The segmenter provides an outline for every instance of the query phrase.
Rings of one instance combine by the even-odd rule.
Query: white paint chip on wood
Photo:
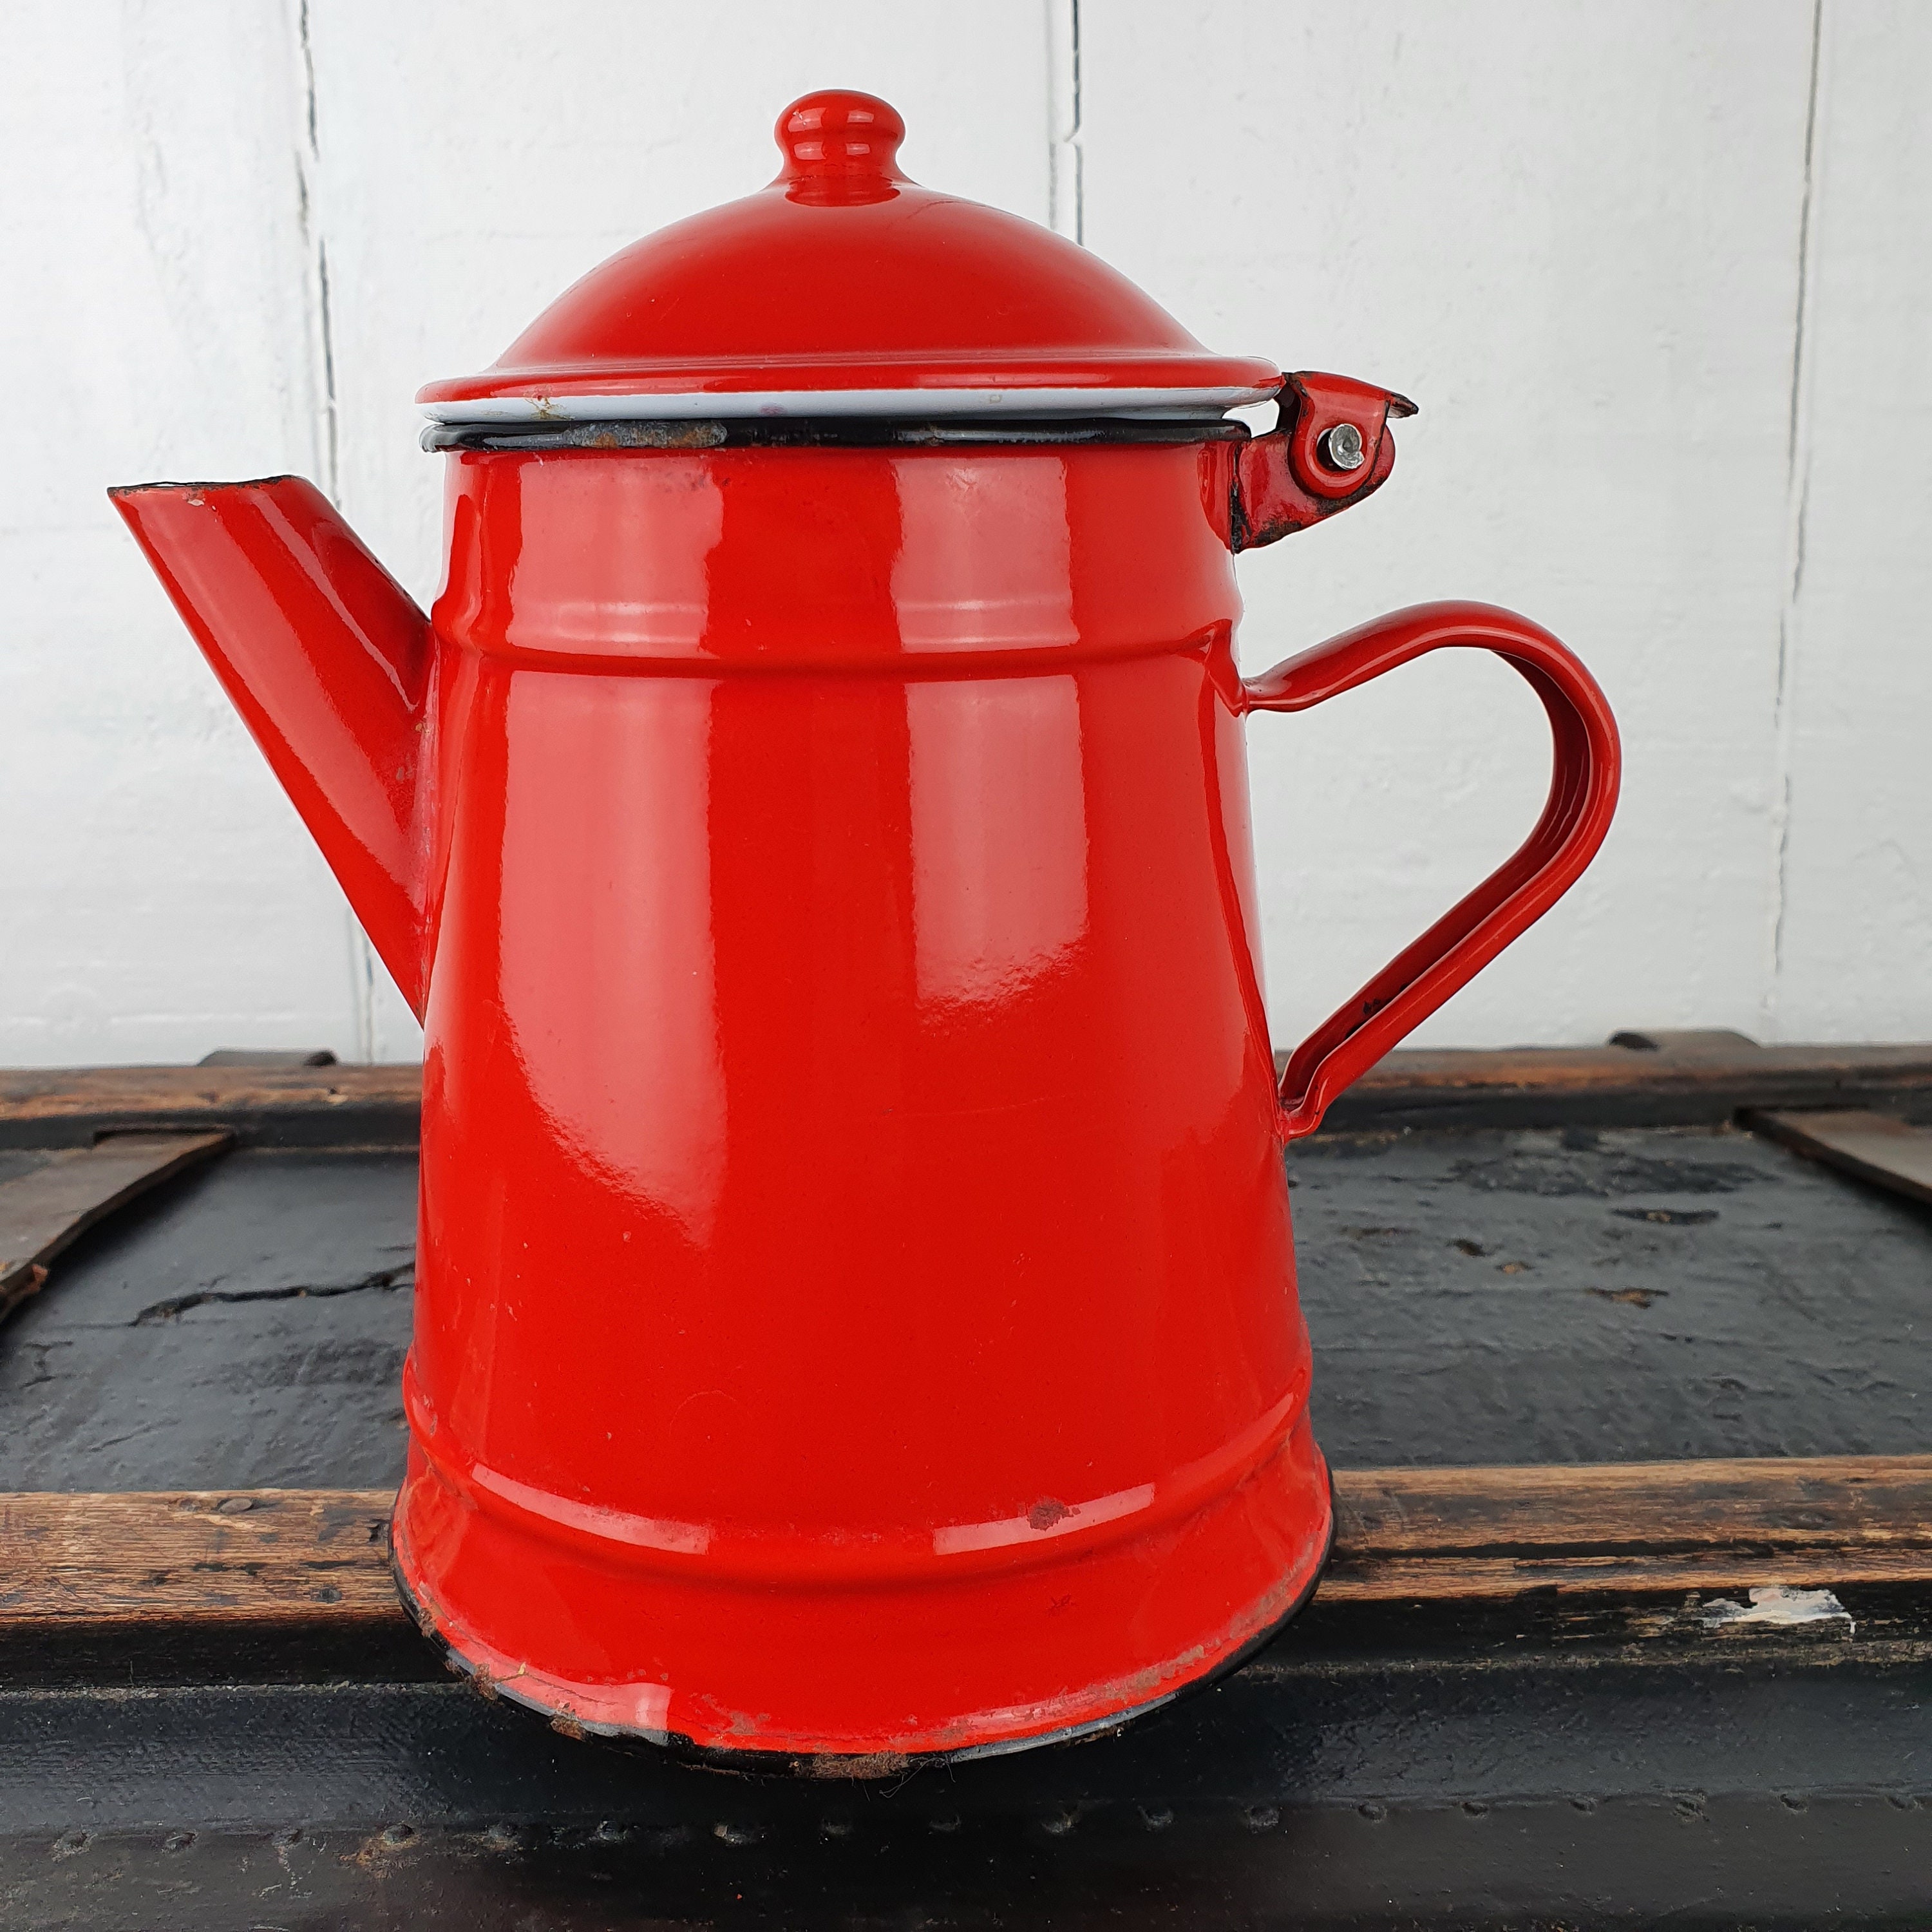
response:
[[[1726,1598],[1713,1598],[1701,1606],[1699,1618],[1707,1629],[1789,1627],[1830,1623],[1841,1624],[1846,1635],[1854,1634],[1856,1624],[1832,1590],[1774,1586],[1750,1588],[1748,1604]]]

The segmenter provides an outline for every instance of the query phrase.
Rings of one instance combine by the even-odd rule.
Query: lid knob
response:
[[[820,201],[863,201],[879,199],[891,192],[890,184],[906,179],[894,158],[906,132],[902,117],[887,103],[869,94],[846,90],[826,90],[801,97],[780,115],[774,133],[787,161],[781,178],[792,184],[794,198]]]

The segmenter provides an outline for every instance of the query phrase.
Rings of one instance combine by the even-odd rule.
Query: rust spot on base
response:
[[[904,1753],[884,1751],[862,1755],[823,1754],[796,1761],[798,1768],[808,1775],[818,1778],[854,1779],[885,1778],[902,1774],[911,1768],[913,1760]]]

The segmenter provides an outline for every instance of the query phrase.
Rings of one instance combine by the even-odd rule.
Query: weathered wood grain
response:
[[[1856,1547],[1780,1552],[1760,1556],[1733,1550],[1640,1556],[1527,1553],[1508,1557],[1447,1556],[1385,1557],[1363,1561],[1339,1550],[1318,1592],[1322,1602],[1456,1604],[1518,1598],[1539,1591],[1574,1595],[1630,1598],[1692,1592],[1735,1594],[1754,1588],[1833,1589],[1864,1584],[1924,1584],[1932,1581],[1932,1551],[1881,1550]]]
[[[1324,1132],[1382,1127],[1719,1125],[1743,1108],[1855,1106],[1881,1099],[1908,1109],[1932,1108],[1932,1042],[1905,1045],[1760,1046],[1706,1044],[1645,1050],[1630,1048],[1400,1050],[1388,1056],[1336,1102],[1324,1119]]]
[[[1356,1558],[1585,1553],[1605,1556],[1699,1550],[1872,1547],[1932,1550],[1932,1456],[1797,1458],[1337,1472],[1338,1547]]]
[[[1805,1112],[1751,1110],[1746,1116],[1747,1124],[1809,1157],[1923,1203],[1932,1205],[1932,1132],[1891,1116],[1865,1110],[1822,1109]]]
[[[1719,1124],[1742,1108],[1853,1106],[1878,1099],[1932,1112],[1932,1044],[1728,1047],[1717,1040],[1647,1050],[1622,1047],[1396,1051],[1371,1070],[1330,1109],[1325,1132],[1383,1126],[1512,1126]],[[214,1066],[0,1070],[0,1147],[79,1145],[101,1131],[226,1126],[245,1144],[290,1147],[412,1146],[420,1130],[421,1069],[415,1065],[298,1066]]]
[[[1336,1548],[1321,1590],[1324,1600],[1471,1600],[1517,1595],[1533,1590],[1646,1592],[1932,1580],[1932,1457],[1858,1457],[1338,1472]]]
[[[294,1624],[404,1618],[388,1570],[388,1520],[393,1497],[388,1492],[266,1490],[226,1492],[92,1494],[31,1492],[0,1496],[0,1630],[50,1624],[102,1626],[134,1620]]]
[[[98,1133],[134,1130],[231,1130],[242,1144],[282,1147],[413,1146],[420,1134],[421,1068],[416,1065],[284,1066],[215,1066],[0,1070],[0,1147],[85,1146]]]
[[[88,1228],[141,1194],[215,1155],[230,1144],[232,1137],[225,1130],[176,1134],[134,1132],[116,1136],[90,1147],[58,1151],[41,1165],[0,1184],[0,1318],[44,1283],[50,1263]]]
[[[1932,1456],[1338,1472],[1336,1546],[1319,1594],[1323,1603],[1476,1603],[1550,1591],[1588,1598],[1882,1583],[1932,1584]],[[0,1498],[0,1634],[36,1628],[162,1622],[325,1626],[404,1622],[389,1572],[386,1491],[262,1491],[110,1495],[17,1494]]]

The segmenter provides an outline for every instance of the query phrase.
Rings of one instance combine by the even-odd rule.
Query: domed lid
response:
[[[482,375],[429,384],[417,398],[434,420],[458,424],[765,416],[1151,413],[1210,416],[1273,395],[1282,379],[1266,359],[1214,356],[1133,284],[1082,248],[1028,220],[914,184],[896,164],[904,124],[887,104],[863,94],[834,91],[806,96],[785,111],[776,130],[785,164],[764,190],[668,226],[620,252],[569,288]]]

